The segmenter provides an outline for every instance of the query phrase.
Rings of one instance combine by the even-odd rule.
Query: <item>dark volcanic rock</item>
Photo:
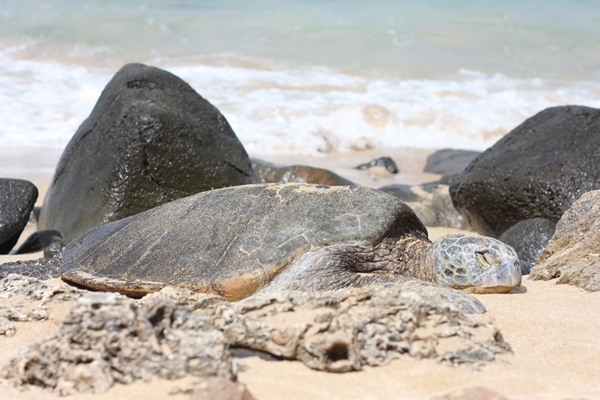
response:
[[[572,205],[559,221],[556,227],[556,231],[548,244],[541,252],[531,273],[532,279],[539,280],[545,280],[559,278],[557,283],[561,284],[565,283],[575,285],[590,291],[600,291],[600,189],[586,193]]]
[[[0,254],[7,254],[17,242],[29,219],[32,210],[38,195],[38,189],[30,182],[25,180],[9,179],[4,179],[0,178]]]
[[[84,121],[64,151],[45,199],[38,225],[39,229],[57,229],[67,238],[71,239],[98,225],[127,217],[176,199],[215,188],[253,183],[256,179],[246,152],[227,122],[218,110],[194,91],[188,84],[168,72],[139,64],[127,64],[115,75],[103,92],[89,118]]]
[[[258,159],[252,159],[251,162],[259,183],[304,183],[324,185],[335,186],[353,185],[354,183],[328,170],[324,169],[300,165],[284,166],[277,166],[271,163]]]
[[[600,188],[600,110],[581,106],[564,106],[547,109],[528,119],[475,159],[451,184],[450,193],[456,207],[477,231],[488,236],[497,237],[510,227],[523,220],[539,217],[557,221],[583,193]]]
[[[374,167],[383,167],[387,171],[393,174],[397,174],[399,171],[394,161],[389,157],[382,157],[373,160],[368,163],[362,164],[355,167],[355,169],[363,170],[367,170]]]
[[[445,175],[448,174],[453,175],[461,172],[481,153],[477,151],[449,149],[441,149],[429,155],[426,162],[423,172]]]
[[[40,230],[42,231],[37,231],[30,235],[22,245],[18,248],[14,254],[20,254],[31,253],[43,250],[51,244],[55,242],[60,242],[63,238],[59,231],[53,230]]]
[[[542,250],[548,243],[555,231],[556,226],[556,222],[541,218],[535,218],[520,222],[505,231],[499,238],[499,240],[509,245],[515,249],[518,255],[520,260],[530,263],[534,263]]]

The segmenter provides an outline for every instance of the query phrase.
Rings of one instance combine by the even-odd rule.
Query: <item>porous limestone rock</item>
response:
[[[79,392],[102,392],[108,389],[116,382],[127,384],[139,378],[148,380],[158,377],[173,379],[189,374],[202,377],[217,376],[234,379],[235,373],[223,334],[213,327],[211,320],[203,316],[180,312],[188,309],[177,309],[169,300],[154,298],[138,306],[134,300],[112,293],[95,293],[80,298],[72,308],[61,325],[57,334],[20,350],[0,372],[0,377],[7,380],[16,386],[29,385],[41,386],[64,395]]]
[[[600,189],[583,194],[561,218],[556,226],[556,230],[548,244],[541,252],[531,272],[532,279],[539,280],[546,280],[558,278],[557,283],[562,284],[566,283],[578,286],[590,291],[600,291]]]

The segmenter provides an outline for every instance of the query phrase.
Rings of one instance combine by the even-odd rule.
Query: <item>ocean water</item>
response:
[[[91,110],[105,85],[121,66],[132,61],[164,68],[184,79],[202,95],[221,110],[250,154],[325,154],[334,151],[412,147],[432,149],[446,147],[484,150],[528,117],[548,107],[573,103],[600,108],[600,0],[515,0],[495,1],[467,0],[409,1],[401,0],[277,0],[144,1],[0,0],[0,147],[64,147]]]

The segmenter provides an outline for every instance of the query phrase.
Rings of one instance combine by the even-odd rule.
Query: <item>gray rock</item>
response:
[[[38,190],[31,182],[24,180],[0,178],[0,254],[8,254],[17,242],[30,217],[30,215],[38,196]]]
[[[42,231],[37,231],[31,234],[26,240],[13,254],[21,254],[32,253],[37,252],[43,250],[51,244],[55,242],[60,242],[63,238],[59,231],[53,230],[40,230]]]
[[[336,186],[353,185],[354,183],[328,170],[324,169],[300,165],[282,166],[277,166],[271,163],[258,159],[253,158],[251,161],[252,167],[257,177],[258,183],[305,183],[323,185]]]
[[[600,190],[595,190],[582,195],[561,218],[556,226],[556,231],[546,247],[541,252],[531,272],[531,278],[535,280],[546,280],[558,278],[558,284],[572,284],[593,292],[600,290]]]
[[[128,64],[121,69],[106,86],[91,114],[81,125],[65,149],[45,198],[38,225],[38,229],[56,229],[68,240],[79,236],[95,226],[139,213],[170,201],[215,188],[253,183],[256,179],[246,152],[224,117],[217,109],[199,95],[184,81],[165,71],[140,64]]]
[[[470,228],[464,217],[455,209],[449,193],[449,186],[438,182],[434,182],[413,186],[398,184],[390,185],[379,188],[379,189],[396,197],[407,203],[413,210],[418,217],[426,226],[435,227],[439,226],[465,230]]]
[[[220,376],[229,379],[236,379],[223,334],[214,328],[210,319],[200,315],[193,315],[185,308],[177,309],[169,301],[154,298],[138,307],[134,301],[115,293],[97,293],[80,298],[71,309],[62,323],[57,334],[21,349],[0,372],[0,376],[15,386],[34,385],[49,389],[63,395],[81,392],[104,392],[115,383],[129,384],[137,379],[149,380],[158,377],[169,379],[179,378],[189,374],[201,377]]]
[[[480,233],[497,238],[507,229],[521,221],[538,217],[557,221],[583,193],[600,188],[600,165],[598,161],[600,148],[600,110],[582,106],[561,106],[547,109],[528,119],[479,156],[460,174],[450,187],[450,193],[457,209],[465,216],[472,227]]]
[[[381,157],[370,161],[367,163],[361,164],[355,167],[355,169],[362,170],[367,170],[374,167],[382,167],[387,171],[392,174],[398,174],[399,170],[396,165],[392,158],[388,157]]]
[[[520,260],[530,263],[534,263],[538,257],[540,252],[545,248],[555,231],[556,227],[556,222],[541,218],[535,218],[519,222],[504,232],[499,238],[499,240],[511,246],[516,250]]]
[[[426,162],[423,172],[445,175],[454,175],[463,171],[481,152],[468,150],[446,149],[441,149],[429,155]]]

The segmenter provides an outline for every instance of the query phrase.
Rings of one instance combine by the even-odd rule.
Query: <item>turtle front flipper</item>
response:
[[[363,257],[351,252],[347,253],[341,252],[339,247],[333,248],[315,248],[304,254],[287,267],[268,284],[257,293],[261,293],[288,290],[320,291],[333,290],[351,287],[377,286],[384,288],[397,288],[401,291],[415,292],[421,295],[438,295],[467,314],[479,314],[487,312],[485,306],[476,298],[466,293],[447,287],[374,268],[366,268]],[[374,272],[363,272],[370,269]]]
[[[8,275],[13,274],[36,278],[43,280],[58,278],[59,276],[58,270],[62,260],[59,258],[41,258],[39,259],[22,261],[18,261],[6,263],[0,265],[0,279],[6,278]]]

